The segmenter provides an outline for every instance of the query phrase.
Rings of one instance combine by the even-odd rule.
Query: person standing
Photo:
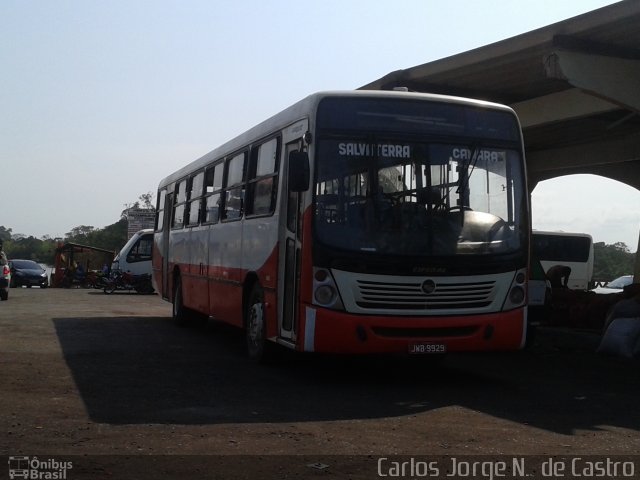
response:
[[[550,267],[546,274],[547,277],[551,284],[551,288],[568,288],[568,283],[571,272],[571,268],[565,265],[555,265]]]

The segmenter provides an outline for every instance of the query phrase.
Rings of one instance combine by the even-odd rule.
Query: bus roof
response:
[[[161,180],[159,188],[163,187],[183,178],[191,173],[204,167],[210,163],[265,137],[279,129],[303,119],[315,110],[321,99],[329,97],[348,97],[395,98],[416,99],[424,101],[455,103],[463,105],[502,110],[511,112],[515,115],[514,110],[507,106],[487,101],[452,96],[415,92],[395,91],[360,90],[349,90],[345,91],[329,91],[317,92],[310,95],[262,122],[236,137],[211,151]]]

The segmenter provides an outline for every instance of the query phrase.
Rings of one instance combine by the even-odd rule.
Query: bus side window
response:
[[[191,182],[191,189],[189,197],[190,199],[189,207],[188,226],[195,226],[199,224],[201,215],[200,216],[203,191],[204,176],[204,172],[201,172],[192,177]]]
[[[164,212],[166,193],[167,193],[166,189],[162,189],[159,193],[157,197],[156,217],[155,224],[155,230],[158,231],[162,230],[164,226]]]
[[[174,196],[175,203],[173,209],[172,228],[176,229],[184,227],[184,217],[186,201],[186,187],[187,181],[183,180],[177,184],[175,189]]]
[[[234,156],[234,157],[227,161],[227,166],[225,188],[224,197],[223,195],[224,202],[222,220],[236,220],[242,217],[243,211],[245,190],[244,183],[246,168],[246,160],[247,154],[244,152]]]
[[[247,215],[267,215],[273,213],[277,197],[277,181],[278,177],[280,140],[279,138],[274,138],[260,145],[252,150],[251,159],[250,178],[248,188],[247,210]]]
[[[208,168],[205,173],[204,186],[204,190],[205,198],[204,203],[203,222],[211,224],[219,222],[220,214],[221,191],[223,183],[224,162],[220,162],[215,165]]]

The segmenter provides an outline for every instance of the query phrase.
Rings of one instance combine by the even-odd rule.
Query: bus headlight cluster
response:
[[[510,301],[514,304],[521,304],[524,300],[525,296],[524,289],[520,286],[513,286],[509,294],[509,297]]]
[[[526,289],[527,285],[526,281],[527,277],[525,268],[517,271],[511,284],[507,298],[504,304],[503,310],[508,310],[522,306],[526,300]]]
[[[344,309],[342,302],[340,298],[336,284],[329,270],[321,268],[314,267],[313,286],[313,303],[319,306],[336,309]]]
[[[322,305],[329,305],[335,302],[337,294],[336,290],[332,286],[328,285],[321,285],[316,288],[314,296],[316,302]]]

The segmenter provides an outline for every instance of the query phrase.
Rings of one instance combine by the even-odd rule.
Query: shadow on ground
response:
[[[513,353],[449,355],[441,365],[430,364],[428,359],[325,357],[286,353],[276,365],[258,366],[245,359],[243,337],[239,330],[212,323],[201,329],[177,328],[168,318],[116,317],[112,318],[58,318],[54,323],[65,357],[92,421],[113,424],[201,424],[348,420],[404,416],[449,406],[460,406],[494,416],[556,432],[570,433],[575,429],[597,429],[602,425],[639,429],[640,424],[638,363],[603,357],[593,354],[594,337],[559,336],[555,330],[539,331],[535,345],[531,350]]]

